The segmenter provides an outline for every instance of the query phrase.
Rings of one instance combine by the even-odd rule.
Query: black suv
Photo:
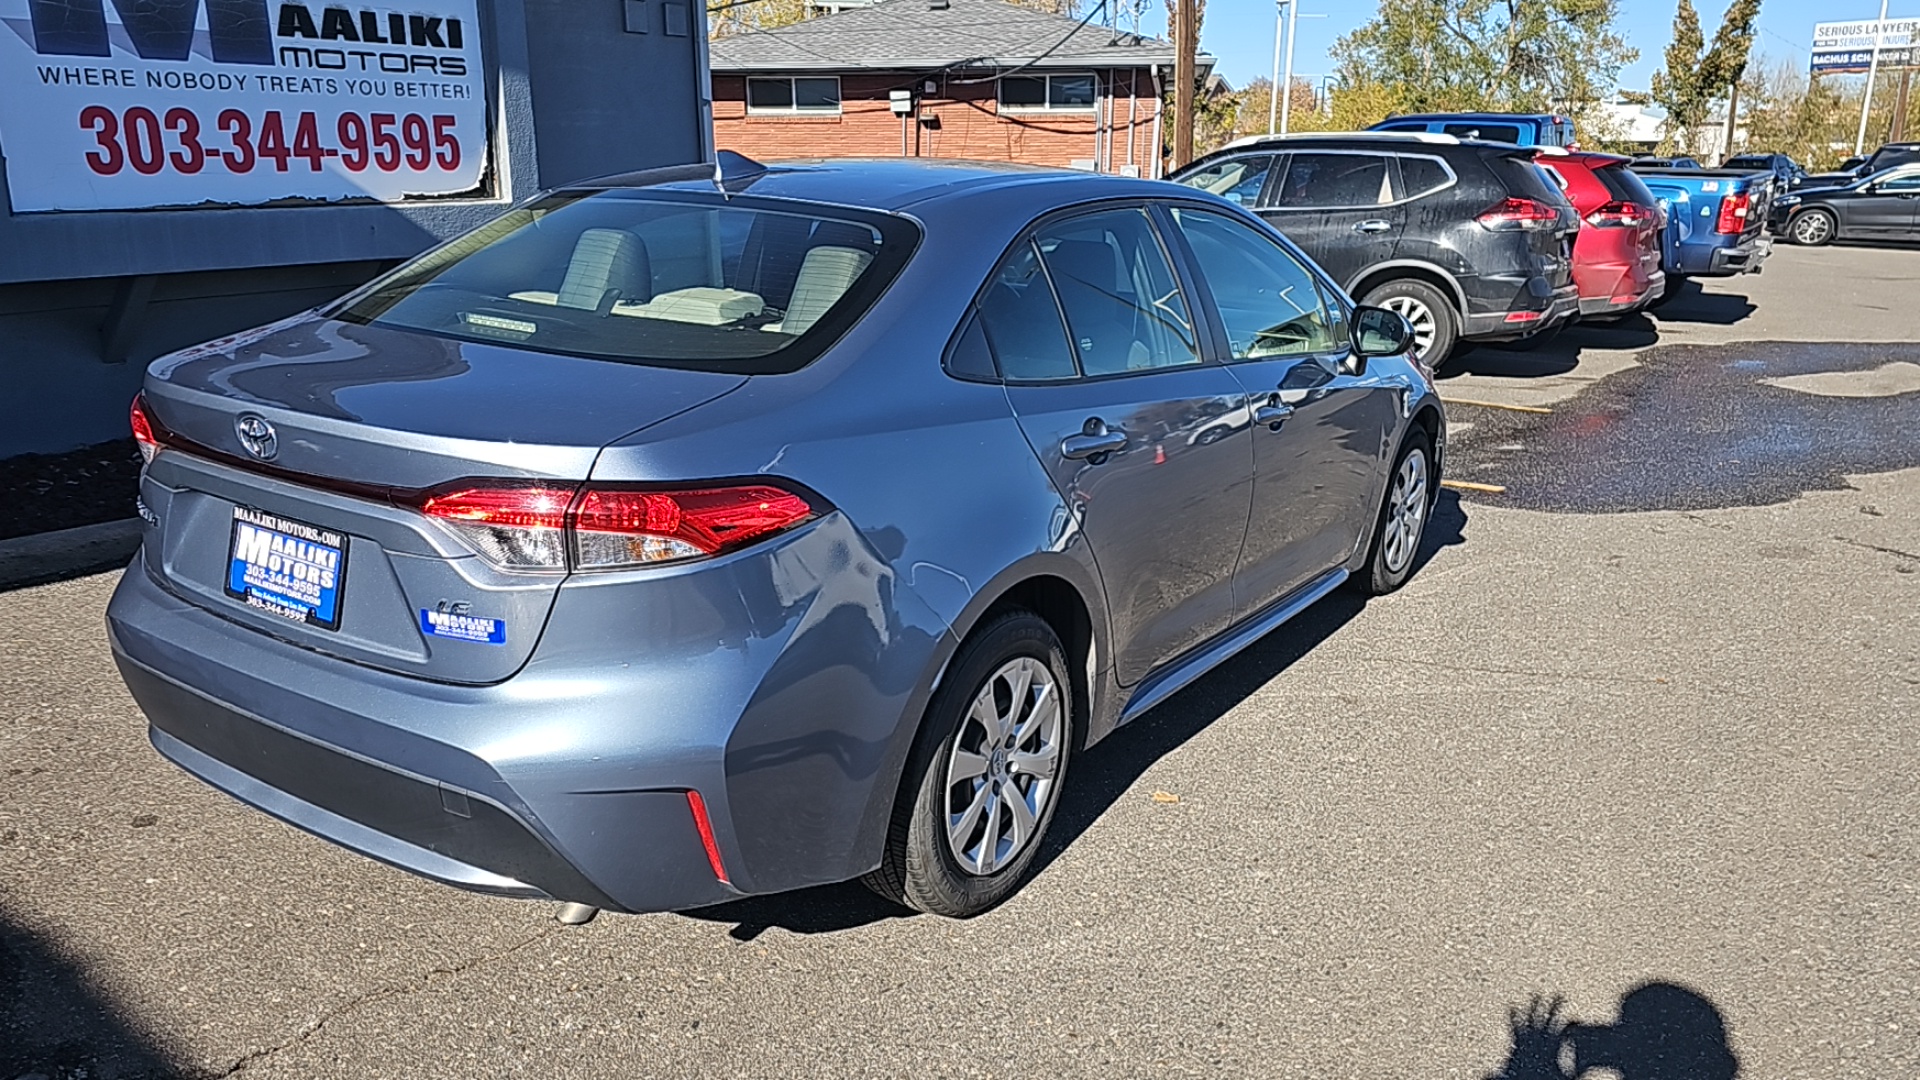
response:
[[[1170,178],[1238,202],[1281,230],[1362,303],[1398,311],[1413,325],[1421,355],[1435,368],[1446,361],[1459,340],[1510,340],[1539,334],[1577,315],[1580,301],[1572,277],[1571,247],[1580,222],[1576,211],[1534,161],[1535,149],[1442,135],[1374,133],[1267,137],[1243,140],[1197,160]]]
[[[1794,187],[1821,188],[1847,184],[1866,176],[1895,166],[1920,163],[1920,142],[1885,143],[1865,159],[1848,159],[1858,163],[1849,168],[1844,166],[1840,171],[1820,174],[1803,174]]]

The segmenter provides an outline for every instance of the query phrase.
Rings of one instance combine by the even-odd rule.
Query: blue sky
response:
[[[1269,74],[1273,55],[1275,11],[1273,0],[1209,0],[1201,45],[1220,60],[1219,71],[1236,87]],[[1789,59],[1804,66],[1815,22],[1876,18],[1879,0],[1764,0],[1755,49],[1772,60]],[[1338,37],[1372,18],[1378,5],[1368,0],[1301,0],[1298,43],[1295,54],[1295,73],[1314,77],[1334,71],[1328,51]],[[1645,90],[1667,44],[1677,0],[1622,0],[1620,25],[1630,45],[1640,50],[1640,60],[1621,73],[1622,86]],[[1710,39],[1729,0],[1695,0],[1705,35]],[[1891,0],[1889,18],[1920,17],[1920,0]],[[1164,13],[1157,4],[1150,15],[1159,25],[1143,24],[1146,32],[1164,33]],[[1305,18],[1311,13],[1326,13],[1323,18]]]

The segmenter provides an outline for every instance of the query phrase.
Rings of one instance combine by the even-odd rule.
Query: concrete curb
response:
[[[0,590],[19,588],[119,568],[131,559],[142,539],[143,524],[137,517],[121,520],[72,528],[0,541]]]

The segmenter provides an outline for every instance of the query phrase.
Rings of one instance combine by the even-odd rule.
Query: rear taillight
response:
[[[493,563],[507,568],[527,570],[598,570],[628,568],[709,557],[731,551],[795,527],[819,516],[820,510],[807,498],[769,481],[671,490],[639,490],[593,484],[579,490],[546,486],[453,485],[427,497],[420,507],[423,513],[450,526]]]
[[[1722,199],[1715,229],[1716,233],[1728,235],[1736,235],[1745,231],[1751,206],[1751,194],[1746,192],[1727,195]]]
[[[1619,227],[1636,228],[1653,223],[1654,218],[1653,210],[1628,201],[1614,201],[1602,205],[1586,217],[1587,224],[1596,227]]]
[[[161,448],[161,444],[155,434],[154,428],[146,412],[143,395],[137,393],[130,406],[130,424],[135,441],[144,462],[150,463]]]
[[[1543,230],[1556,227],[1560,220],[1560,213],[1554,206],[1537,200],[1515,197],[1509,197],[1480,214],[1477,219],[1482,226],[1494,231]]]

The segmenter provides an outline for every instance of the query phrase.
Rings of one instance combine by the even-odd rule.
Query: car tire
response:
[[[1025,881],[1053,818],[1075,741],[1073,686],[1063,648],[1048,622],[1022,609],[998,617],[972,634],[957,652],[929,707],[909,768],[912,788],[903,788],[889,830],[882,864],[861,880],[877,893],[921,912],[966,919],[990,910],[1008,897]]]
[[[1414,328],[1417,342],[1424,338],[1429,343],[1419,347],[1420,354],[1429,367],[1437,370],[1453,357],[1459,333],[1459,319],[1451,301],[1432,285],[1413,279],[1398,279],[1383,283],[1369,291],[1361,302],[1366,305],[1386,308],[1402,315]]]
[[[1372,535],[1366,565],[1357,582],[1362,592],[1373,597],[1386,594],[1399,589],[1413,575],[1434,503],[1434,491],[1438,481],[1433,466],[1433,442],[1425,430],[1417,426],[1410,429],[1394,461]]]
[[[1831,242],[1837,233],[1837,220],[1831,211],[1817,207],[1801,211],[1790,220],[1787,227],[1788,234],[1795,244],[1812,247],[1823,246]]]

